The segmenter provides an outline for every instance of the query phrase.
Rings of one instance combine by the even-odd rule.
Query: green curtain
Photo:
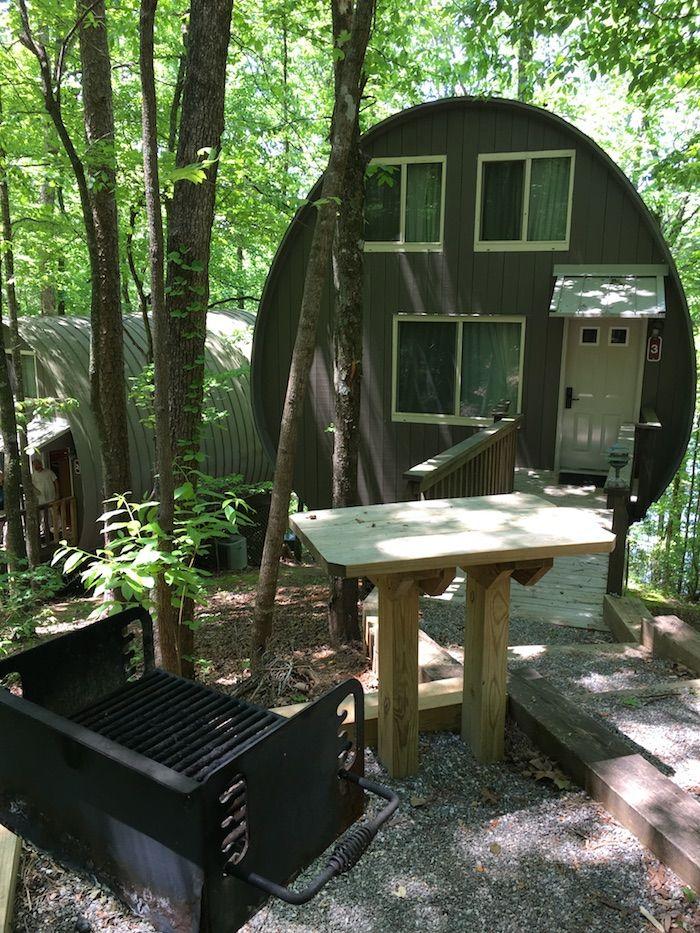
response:
[[[523,203],[524,169],[525,165],[524,160],[502,161],[484,162],[482,166],[482,207],[480,240],[485,241],[507,241],[521,239]]]
[[[440,223],[442,184],[442,163],[410,163],[406,166],[407,172],[407,181],[405,223],[405,242],[424,243],[435,243],[440,241]]]
[[[456,323],[428,321],[399,321],[398,340],[398,364],[397,411],[408,413],[439,414],[454,414],[455,381]]]
[[[397,242],[400,238],[401,182],[401,165],[375,164],[368,168],[365,186],[365,240],[369,242]]]
[[[519,380],[521,324],[513,322],[475,321],[464,323],[462,343],[462,372],[460,398],[460,415],[464,417],[489,417],[493,408],[504,399],[510,401],[510,413],[517,412]]]
[[[537,158],[532,160],[531,167],[529,202],[528,241],[549,241],[554,242],[566,240],[566,234],[569,185],[571,162],[569,157],[558,157],[554,158]]]

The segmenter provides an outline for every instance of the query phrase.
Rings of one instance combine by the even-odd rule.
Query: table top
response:
[[[367,576],[438,569],[612,551],[616,536],[603,528],[595,515],[583,509],[559,507],[531,494],[514,493],[494,496],[403,502],[361,507],[312,511],[290,516],[290,525],[330,574],[343,577]]]

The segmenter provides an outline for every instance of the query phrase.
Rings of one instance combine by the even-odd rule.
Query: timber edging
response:
[[[21,849],[21,839],[12,833],[0,824],[0,933],[12,933],[15,892]]]

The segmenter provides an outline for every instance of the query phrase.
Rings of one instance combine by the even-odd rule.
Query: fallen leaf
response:
[[[392,892],[395,897],[402,898],[406,898],[407,894],[407,888],[403,885],[399,884],[396,889]]]
[[[697,895],[693,889],[688,886],[684,886],[682,889],[684,895],[686,899],[689,903],[695,903],[698,899]]]
[[[475,871],[479,873],[486,873],[487,869],[480,863],[475,864]]]
[[[429,798],[425,797],[414,796],[410,798],[410,805],[417,808],[425,806],[429,802]]]
[[[501,845],[495,842],[488,846],[492,854],[497,855],[501,853],[502,849]]]
[[[480,792],[482,800],[485,802],[494,804],[498,802],[499,798],[498,794],[490,787],[483,787]]]

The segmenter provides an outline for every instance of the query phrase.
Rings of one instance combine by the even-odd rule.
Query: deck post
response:
[[[607,490],[608,508],[613,511],[612,530],[616,537],[615,546],[609,557],[607,580],[607,594],[619,596],[623,594],[624,587],[627,537],[630,522],[628,505],[629,499],[629,490],[624,487],[618,488],[612,487]]]
[[[376,578],[379,595],[378,671],[379,675],[378,752],[380,759],[392,777],[403,777],[416,772],[418,765],[418,637],[419,615],[419,588],[415,578],[398,575],[390,575]]]
[[[469,744],[478,760],[487,764],[503,759],[505,718],[507,697],[506,678],[510,596],[510,579],[514,566],[501,564],[465,568],[467,576],[467,589],[465,635],[464,679],[461,734],[463,741]]]

